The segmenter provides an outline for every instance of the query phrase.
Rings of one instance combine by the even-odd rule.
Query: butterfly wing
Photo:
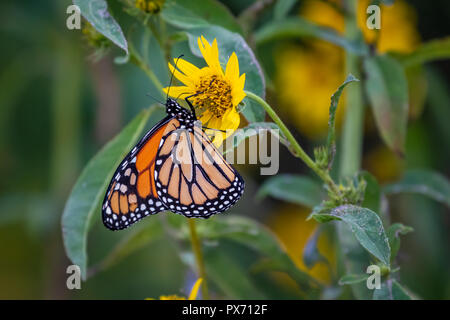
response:
[[[196,217],[207,218],[214,214],[220,213],[228,209],[238,201],[244,191],[244,181],[237,171],[224,159],[200,127],[195,125],[192,132],[184,129],[172,130],[162,137],[161,146],[158,152],[155,163],[156,183],[156,191],[162,203],[172,211],[190,217]],[[178,128],[174,122],[174,127]]]
[[[158,198],[155,185],[154,172],[155,160],[162,136],[166,133],[167,128],[171,126],[172,117],[166,117],[151,129],[138,143],[124,159],[115,172],[107,190],[102,207],[102,217],[104,225],[111,230],[121,230],[149,215],[154,214],[167,209]]]

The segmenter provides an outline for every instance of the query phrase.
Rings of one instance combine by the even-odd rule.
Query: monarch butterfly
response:
[[[102,216],[104,225],[110,230],[120,230],[126,228],[145,217],[167,210],[189,217],[208,218],[212,215],[224,212],[237,202],[243,193],[244,189],[244,181],[237,171],[224,159],[201,128],[197,119],[194,108],[189,100],[191,97],[184,98],[190,107],[190,111],[182,107],[174,100],[168,97],[165,104],[167,116],[154,126],[138,143],[123,160],[115,172],[107,190],[102,207]]]

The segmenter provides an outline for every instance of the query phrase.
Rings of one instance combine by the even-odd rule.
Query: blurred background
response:
[[[41,2],[4,0],[0,4],[0,33],[2,46],[0,60],[0,299],[102,299],[158,297],[163,294],[186,294],[195,279],[178,257],[175,245],[168,235],[163,235],[104,272],[100,272],[82,284],[82,289],[70,291],[66,287],[66,267],[71,264],[64,252],[60,225],[63,208],[72,187],[87,161],[141,110],[155,102],[146,94],[161,98],[144,73],[132,64],[116,65],[113,59],[124,54],[113,47],[95,53],[92,47],[96,40],[85,25],[84,30],[67,30],[66,23],[68,1]],[[343,50],[338,47],[318,40],[286,40],[257,47],[248,39],[265,71],[268,100],[275,106],[306,150],[311,154],[314,147],[323,142],[326,132],[330,96],[345,79]],[[411,100],[405,157],[401,159],[385,147],[376,130],[372,115],[366,111],[363,166],[384,184],[399,178],[407,168],[430,168],[449,176],[450,150],[450,61],[442,61],[407,70]],[[450,211],[445,206],[420,196],[398,195],[390,203],[391,219],[413,227],[415,231],[403,238],[400,256],[402,281],[422,299],[450,299]],[[265,178],[259,175],[259,166],[238,166],[248,185],[243,198],[231,213],[251,216],[274,231],[284,244],[297,266],[323,281],[332,281],[334,271],[321,263],[310,270],[304,265],[301,256],[307,240],[317,227],[317,222],[304,220],[310,212],[305,208],[286,204],[273,199],[255,200],[255,193]],[[412,52],[421,42],[449,35],[450,2],[443,0],[432,1],[397,1],[385,10],[385,21],[378,40],[378,51]],[[290,14],[299,15],[313,22],[343,31],[343,18],[334,1],[307,0],[297,2]],[[148,42],[148,58],[162,84],[168,84],[169,78],[163,55],[155,39],[148,34],[139,35]],[[89,249],[94,265],[111,246],[104,234],[109,232],[101,226],[100,212],[89,242]],[[309,170],[281,147],[280,172],[310,174]],[[288,278],[275,274],[278,290],[264,298],[294,298],[298,296]],[[109,1],[109,6],[122,27],[133,24],[116,1]],[[223,0],[236,17],[255,1]],[[334,244],[324,237],[318,240],[321,251],[331,262],[335,259]],[[184,41],[174,46],[172,57],[184,53],[189,61],[197,62]],[[250,254],[225,242],[223,250],[232,250],[235,259],[250,260]],[[254,24],[256,28],[273,15],[272,6],[268,5]],[[152,115],[151,122],[155,123],[164,116],[162,110]],[[373,41],[374,34],[364,33],[367,42]],[[364,24],[365,16],[362,9],[359,23]],[[345,110],[339,108],[338,122]],[[368,1],[361,1],[361,8],[366,8]]]

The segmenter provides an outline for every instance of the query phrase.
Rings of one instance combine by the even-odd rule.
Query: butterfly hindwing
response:
[[[241,197],[244,189],[244,181],[235,169],[223,158],[203,131],[197,126],[187,126],[187,128],[174,129],[162,137],[161,147],[156,158],[155,172],[157,172],[156,183],[156,189],[159,197],[168,209],[176,213],[191,217],[207,218],[212,215],[226,211]]]

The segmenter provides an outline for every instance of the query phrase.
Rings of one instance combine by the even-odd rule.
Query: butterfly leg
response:
[[[189,99],[204,93],[205,91],[204,89],[203,91],[196,93],[185,98],[185,100],[189,106],[193,114],[195,119],[197,119],[194,106],[193,105]],[[215,80],[216,79],[212,79],[209,85],[210,87]]]

